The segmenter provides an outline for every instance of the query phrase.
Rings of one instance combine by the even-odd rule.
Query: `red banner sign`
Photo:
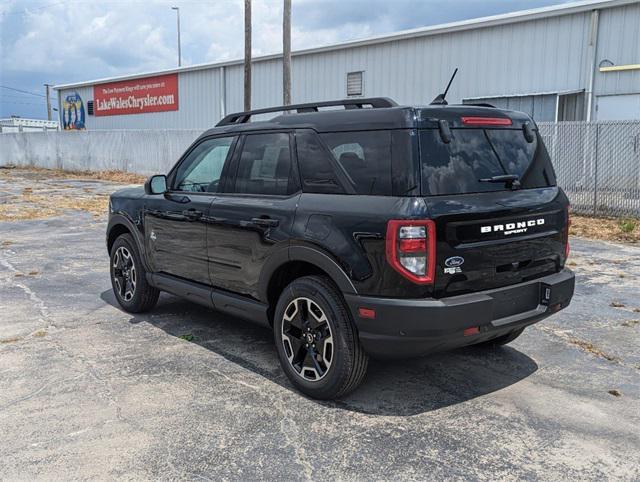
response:
[[[153,112],[174,111],[178,110],[178,74],[173,74],[101,84],[94,86],[94,116],[101,116],[135,114]]]

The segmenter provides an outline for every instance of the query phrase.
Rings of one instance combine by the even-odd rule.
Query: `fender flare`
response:
[[[136,225],[127,215],[119,213],[111,214],[108,224],[106,234],[106,240],[107,246],[110,234],[114,228],[120,225],[125,227],[131,234],[135,242],[146,271],[150,272],[147,260],[145,246],[140,231]]]
[[[288,262],[295,261],[302,261],[313,265],[327,273],[332,280],[344,294],[358,294],[356,289],[352,281],[340,265],[330,256],[319,249],[314,247],[296,245],[275,252],[269,259],[263,268],[260,276],[259,285],[260,289],[259,296],[262,301],[266,301],[268,298],[267,294],[269,283],[275,271]]]

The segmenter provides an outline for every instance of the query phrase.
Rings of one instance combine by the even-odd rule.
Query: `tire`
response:
[[[313,398],[327,400],[341,397],[358,387],[364,378],[368,364],[368,357],[361,345],[349,312],[339,291],[328,278],[320,276],[306,276],[295,280],[284,289],[277,304],[274,317],[274,336],[281,365],[285,373],[293,385],[303,393]]]
[[[522,328],[511,331],[506,334],[496,338],[479,343],[473,346],[482,347],[489,347],[487,348],[502,346],[507,344],[513,341],[520,336],[523,332],[525,328]]]
[[[130,234],[122,234],[115,241],[111,249],[110,258],[110,274],[113,291],[118,302],[125,311],[132,313],[139,313],[151,310],[157,303],[160,291],[148,284],[145,269],[135,242]]]

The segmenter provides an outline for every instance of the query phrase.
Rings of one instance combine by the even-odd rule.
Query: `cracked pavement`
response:
[[[573,238],[571,266],[577,273],[577,293],[570,308],[526,330],[524,335],[510,345],[495,350],[471,348],[405,361],[372,361],[364,384],[347,398],[331,403],[309,400],[293,390],[280,368],[270,331],[164,294],[152,313],[133,316],[118,309],[110,288],[104,233],[106,217],[69,209],[42,219],[0,222],[0,480],[69,479],[237,479],[367,479],[447,480],[456,479],[589,479],[638,480],[640,439],[640,247]],[[105,182],[12,176],[0,178],[0,203],[29,186],[36,192],[44,184],[55,202],[55,190],[105,194],[123,186]]]

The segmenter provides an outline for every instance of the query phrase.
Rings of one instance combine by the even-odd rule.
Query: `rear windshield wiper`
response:
[[[506,174],[504,175],[499,175],[493,176],[489,178],[485,178],[479,179],[479,182],[500,183],[504,183],[508,188],[513,189],[520,189],[521,185],[519,176],[514,174]]]

